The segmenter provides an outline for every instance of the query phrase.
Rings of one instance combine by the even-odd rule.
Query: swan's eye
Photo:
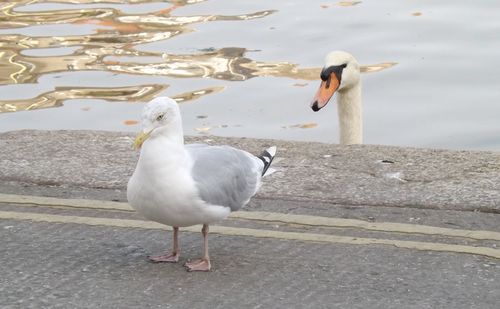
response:
[[[323,69],[321,72],[320,76],[322,80],[326,82],[330,77],[332,73],[335,74],[335,75],[340,82],[341,78],[341,77],[343,69],[347,67],[347,63],[343,63],[345,64],[337,65],[333,65]]]
[[[161,115],[157,116],[156,120],[159,121],[161,121],[164,117],[165,114],[159,114]]]

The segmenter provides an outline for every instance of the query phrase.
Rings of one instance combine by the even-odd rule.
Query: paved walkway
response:
[[[163,226],[144,220],[124,203],[9,195],[0,195],[0,223],[3,252],[0,266],[2,274],[1,289],[3,308],[51,307],[72,308],[114,307],[119,308],[236,308],[497,308],[500,289],[500,231],[458,228],[459,223],[453,213],[438,215],[448,228],[410,223],[390,222],[305,215],[292,215],[274,212],[248,211],[236,212],[227,220],[211,227],[210,247],[214,270],[209,273],[186,273],[181,264],[188,259],[197,257],[201,252],[200,226],[181,229],[182,258],[179,264],[153,264],[148,262],[147,255],[164,251],[170,246],[171,233]],[[469,225],[493,227],[498,221],[497,214],[470,213]],[[423,215],[430,216],[438,210],[425,210]],[[259,200],[264,204],[274,201]]]
[[[210,246],[213,269],[210,273],[187,273],[181,264],[201,254],[200,226],[181,229],[182,260],[176,264],[155,264],[148,262],[147,255],[163,252],[170,247],[171,231],[165,227],[145,220],[125,203],[124,186],[137,155],[129,149],[130,135],[99,132],[22,132],[0,134],[0,240],[3,249],[0,258],[0,308],[497,308],[500,298],[500,230],[498,208],[498,154],[490,152],[454,152],[375,146],[342,147],[322,144],[276,142],[281,150],[276,166],[277,172],[266,178],[262,192],[242,211],[233,213],[229,219],[211,227]],[[256,151],[273,141],[216,139]]]

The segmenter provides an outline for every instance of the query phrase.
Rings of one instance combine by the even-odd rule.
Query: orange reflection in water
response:
[[[100,99],[111,101],[146,101],[151,99],[159,92],[166,88],[166,86],[158,85],[143,85],[141,86],[106,88],[66,87],[57,87],[54,91],[43,93],[36,97],[31,99],[22,100],[0,101],[0,112],[11,112],[23,110],[30,110],[62,106],[64,101],[70,99],[83,99],[85,98]]]
[[[143,14],[127,14],[116,8],[88,8],[62,9],[46,11],[24,11],[21,7],[30,4],[42,3],[39,1],[21,1],[0,5],[0,28],[17,28],[44,25],[94,25],[98,28],[92,33],[84,35],[56,36],[33,36],[17,34],[0,35],[0,85],[36,83],[41,76],[60,72],[99,71],[140,75],[165,76],[179,78],[209,78],[233,81],[243,81],[254,77],[267,76],[282,77],[305,80],[318,80],[320,68],[301,68],[297,65],[286,62],[276,62],[272,63],[255,61],[245,56],[247,49],[236,47],[206,50],[191,54],[172,54],[157,52],[147,52],[136,49],[137,45],[166,40],[192,31],[190,26],[197,23],[216,21],[239,21],[263,18],[275,12],[270,10],[232,16],[218,15],[178,16],[171,15],[176,7],[196,4],[205,0],[187,0],[183,1],[168,1],[167,7],[157,11]],[[101,99],[112,101],[147,101],[169,86],[165,84],[148,84],[128,87],[58,87],[53,91],[41,94],[29,100],[0,100],[0,113],[61,106],[65,100],[78,98]],[[223,87],[200,89],[172,96],[180,102],[190,101],[211,93],[223,91]],[[46,56],[29,56],[23,51],[52,48],[56,55],[58,47],[62,49],[67,47],[77,48],[69,54]],[[77,2],[81,5],[99,3],[114,4],[131,4],[152,3],[156,1],[83,0]],[[393,66],[394,62],[362,67],[364,72],[374,72]],[[153,63],[142,63],[134,60],[140,57],[154,57],[160,61]],[[68,5],[76,2],[71,0],[59,0],[50,2]]]

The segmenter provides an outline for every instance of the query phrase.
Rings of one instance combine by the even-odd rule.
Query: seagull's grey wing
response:
[[[257,191],[260,184],[261,175],[264,163],[259,159],[246,152],[227,146],[213,146],[201,144],[186,145],[187,150],[194,162],[192,172],[192,176],[196,183],[198,191],[202,200],[211,204],[229,207],[234,211],[239,209],[244,206]]]

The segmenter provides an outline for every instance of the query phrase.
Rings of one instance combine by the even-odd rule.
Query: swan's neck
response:
[[[353,144],[362,144],[363,136],[363,124],[361,92],[361,81],[352,87],[338,92],[338,111],[340,130],[340,144],[348,145]]]

